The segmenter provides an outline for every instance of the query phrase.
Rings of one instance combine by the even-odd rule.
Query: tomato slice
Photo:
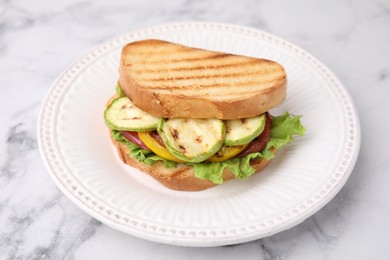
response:
[[[233,157],[234,157],[243,151],[249,144],[244,144],[246,145],[232,146],[222,146],[222,148],[215,154],[206,161],[214,162],[218,162],[225,161]]]
[[[153,132],[139,132],[138,135],[139,137],[146,146],[152,151],[156,154],[165,159],[176,162],[185,162],[175,157],[163,146],[153,137]]]
[[[265,128],[259,136],[249,143],[244,145],[236,146],[224,146],[214,155],[207,161],[214,162],[218,162],[227,160],[234,157],[244,157],[251,153],[257,152],[264,149],[270,138],[270,131],[272,119],[269,113],[266,113],[266,123]]]

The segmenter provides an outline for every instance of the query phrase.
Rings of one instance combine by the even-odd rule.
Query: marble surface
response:
[[[257,0],[227,1],[118,1],[89,0],[53,1],[2,0],[0,4],[0,144],[0,259],[155,259],[290,259],[390,259],[390,142],[387,136],[390,131],[388,116],[390,109],[390,2],[386,0],[362,1],[318,1],[301,0],[285,1]],[[212,248],[191,248],[171,246],[142,240],[112,229],[84,213],[59,191],[50,178],[41,160],[37,146],[36,127],[40,104],[54,79],[73,61],[92,47],[113,36],[144,27],[161,23],[187,20],[223,22],[249,26],[273,33],[299,45],[317,57],[332,69],[346,86],[354,100],[360,115],[362,131],[362,146],[356,167],[344,188],[327,206],[298,226],[270,237],[238,245]]]

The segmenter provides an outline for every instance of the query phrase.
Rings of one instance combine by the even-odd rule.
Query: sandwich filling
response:
[[[303,135],[305,130],[300,121],[300,116],[293,116],[286,112],[280,116],[271,116],[268,112],[255,117],[232,120],[206,119],[162,118],[156,117],[145,112],[136,107],[129,98],[124,95],[119,86],[117,86],[118,97],[112,101],[105,111],[105,123],[111,129],[112,137],[127,146],[131,157],[150,166],[157,161],[162,161],[165,167],[174,167],[179,163],[188,165],[194,168],[195,177],[209,180],[216,184],[220,184],[224,181],[222,177],[223,169],[228,168],[238,179],[245,179],[256,172],[250,165],[252,160],[271,160],[274,156],[274,149],[278,150],[289,143],[294,141],[293,135]]]

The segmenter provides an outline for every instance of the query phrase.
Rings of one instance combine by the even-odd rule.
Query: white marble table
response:
[[[252,0],[232,1],[126,1],[113,0],[109,1],[33,1],[0,1],[0,139],[0,259],[155,259],[216,259],[390,259],[390,142],[388,136],[390,129],[389,116],[390,104],[390,2],[386,0],[366,1],[294,1],[260,1]],[[339,76],[350,92],[359,110],[362,130],[362,146],[356,167],[344,188],[327,206],[298,226],[270,237],[239,245],[211,248],[190,248],[171,246],[142,240],[114,230],[92,218],[82,211],[60,192],[50,178],[42,162],[37,148],[36,127],[40,104],[52,82],[62,70],[86,51],[101,42],[116,35],[150,25],[182,20],[215,21],[250,26],[276,34],[306,49],[326,64]]]

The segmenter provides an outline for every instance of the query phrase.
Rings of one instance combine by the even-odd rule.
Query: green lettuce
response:
[[[246,179],[256,172],[250,165],[250,161],[253,159],[262,159],[269,160],[274,157],[274,153],[270,152],[272,148],[279,149],[294,141],[293,135],[303,136],[305,129],[300,121],[300,116],[293,116],[286,112],[286,113],[280,116],[273,117],[272,121],[270,139],[265,148],[258,152],[253,153],[241,158],[233,158],[227,161],[211,163],[201,163],[193,164],[194,168],[195,176],[202,179],[207,179],[217,184],[221,184],[223,182],[222,175],[224,169],[227,168],[239,179]]]
[[[233,158],[226,161],[220,162],[185,163],[194,167],[194,173],[197,178],[210,180],[214,183],[219,184],[223,183],[222,173],[225,168],[229,169],[238,179],[246,179],[256,172],[250,165],[250,161],[254,159],[271,159],[275,156],[271,151],[272,148],[279,149],[294,141],[293,135],[303,136],[305,130],[300,121],[300,116],[293,116],[286,112],[286,113],[280,116],[273,117],[272,122],[270,139],[265,148],[259,152],[252,153],[244,157],[238,158]],[[131,157],[150,165],[157,161],[163,161],[165,167],[175,167],[176,163],[165,159],[128,141],[116,130],[112,130],[113,138],[127,145],[129,149]]]

